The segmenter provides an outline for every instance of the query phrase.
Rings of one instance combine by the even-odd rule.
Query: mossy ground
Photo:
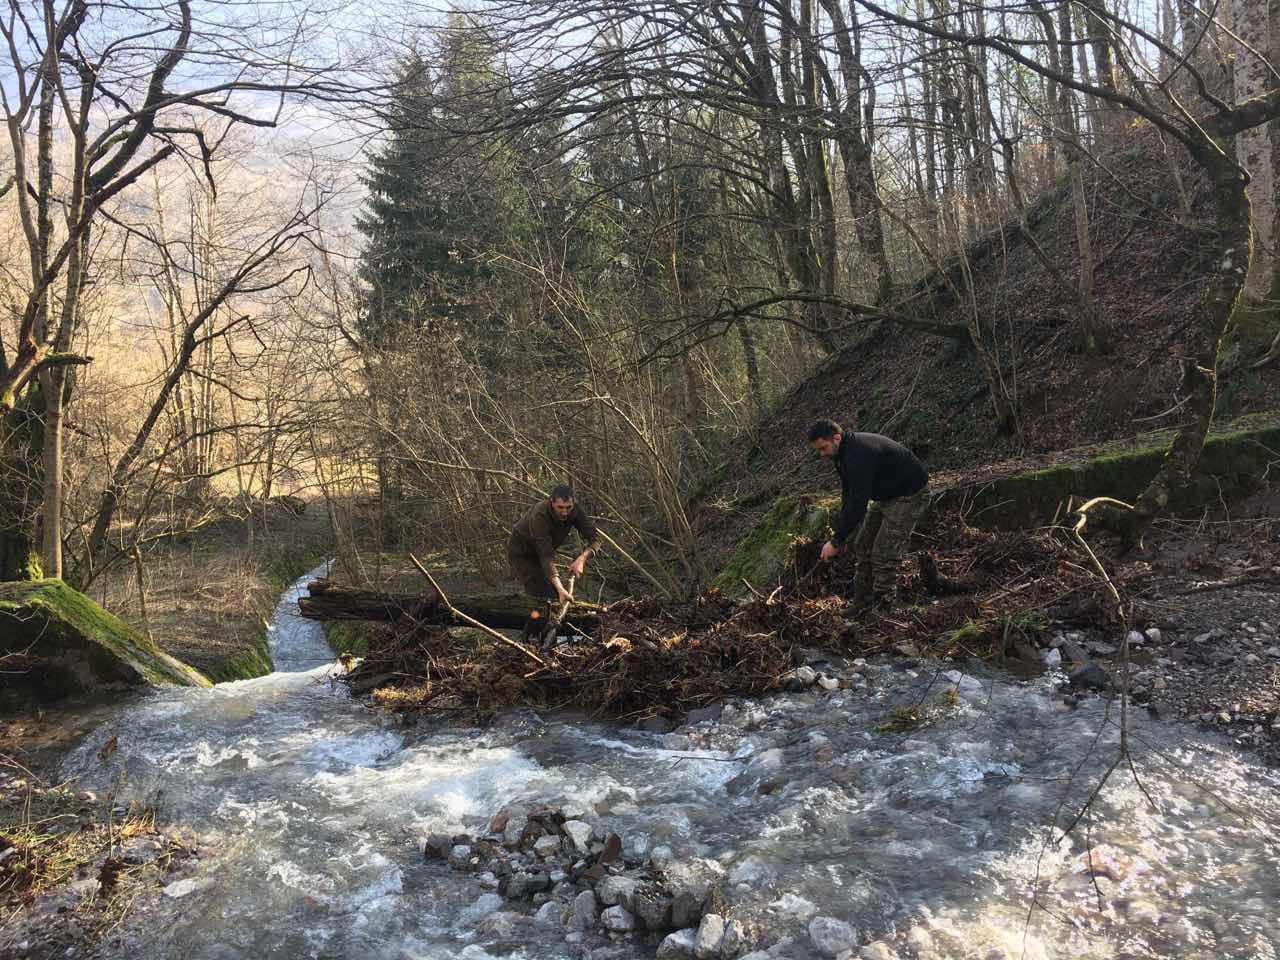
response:
[[[798,539],[815,539],[828,527],[834,512],[839,508],[838,498],[789,496],[778,498],[756,527],[743,541],[711,585],[729,595],[741,595],[747,591],[746,583],[755,589],[769,589],[777,580],[785,566],[793,544]]]

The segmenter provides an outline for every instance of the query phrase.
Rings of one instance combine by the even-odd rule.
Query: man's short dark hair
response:
[[[843,434],[843,429],[838,423],[830,419],[819,419],[812,424],[808,432],[808,442],[812,443],[816,441],[833,438],[837,434]]]
[[[567,501],[576,500],[575,494],[571,486],[567,484],[560,484],[550,491],[550,498],[554,500]]]

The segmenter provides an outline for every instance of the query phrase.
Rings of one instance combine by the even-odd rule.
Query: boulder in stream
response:
[[[97,690],[105,686],[151,684],[211,687],[211,681],[197,670],[167,654],[133,628],[57,578],[31,581],[0,582],[0,656],[8,657],[8,670],[24,670],[23,677],[44,696],[57,697]]]

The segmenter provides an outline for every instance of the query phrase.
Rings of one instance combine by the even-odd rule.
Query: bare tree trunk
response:
[[[1082,0],[1086,10],[1084,17],[1089,44],[1093,53],[1096,77],[1095,82],[1105,92],[1116,95],[1120,90],[1115,63],[1113,61],[1111,36],[1105,16],[1104,0]],[[1124,120],[1122,107],[1102,97],[1096,100],[1099,123],[1097,134],[1101,145],[1105,147],[1117,143],[1123,130]]]
[[[1190,486],[1216,407],[1218,359],[1222,340],[1238,300],[1249,258],[1250,212],[1243,175],[1227,157],[1202,150],[1200,160],[1213,178],[1214,222],[1224,254],[1210,272],[1196,315],[1196,323],[1188,332],[1189,360],[1184,363],[1184,386],[1191,394],[1185,408],[1187,420],[1173,442],[1157,474],[1134,505],[1135,523],[1128,533],[1129,540],[1139,537],[1150,521],[1164,512],[1172,498]]]
[[[1243,293],[1242,306],[1249,307],[1260,305],[1269,298],[1275,277],[1276,259],[1273,237],[1276,214],[1276,173],[1273,162],[1271,129],[1276,121],[1240,132],[1237,138],[1238,161],[1251,174],[1248,192],[1254,228],[1255,253]],[[1270,7],[1276,5],[1265,0],[1234,0],[1233,20],[1240,43],[1234,43],[1234,83],[1236,102],[1242,102],[1265,93],[1274,81],[1272,73],[1280,64],[1265,62],[1272,43]]]

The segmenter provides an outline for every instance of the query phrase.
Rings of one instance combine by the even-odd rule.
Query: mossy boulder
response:
[[[784,570],[793,544],[798,539],[814,539],[824,534],[839,506],[839,497],[785,496],[777,499],[752,532],[738,547],[729,561],[710,586],[736,597],[746,592],[745,581],[758,589],[769,588],[776,583]]]
[[[1143,491],[1162,464],[1173,434],[1168,434],[1141,446],[1036,470],[1026,471],[980,483],[959,483],[941,492],[935,500],[935,508],[962,507],[968,521],[976,526],[1009,529],[1050,523],[1063,517],[1067,498],[1074,497],[1077,503],[1102,495],[1132,503]],[[1173,511],[1186,510],[1255,488],[1264,479],[1280,445],[1280,424],[1272,418],[1254,418],[1225,427],[1207,437],[1193,485],[1170,504]]]
[[[209,687],[212,681],[194,669],[163,652],[139,632],[57,578],[29,581],[0,582],[0,656],[7,658],[12,676],[52,697],[96,690],[108,685],[145,683]]]

